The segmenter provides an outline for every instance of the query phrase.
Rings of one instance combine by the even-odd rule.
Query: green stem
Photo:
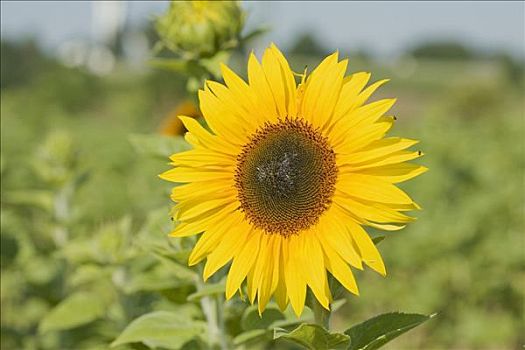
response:
[[[311,298],[311,307],[314,314],[314,319],[315,323],[323,327],[329,331],[329,327],[331,311],[324,308],[318,301],[312,293]]]
[[[208,331],[210,343],[209,344],[210,349],[214,348],[215,344],[220,344],[220,338],[221,336],[217,316],[217,311],[216,299],[209,296],[204,296],[200,301],[202,310],[205,316],[208,326]],[[196,282],[197,290],[200,290],[204,288],[204,283],[202,280],[202,274],[203,268],[201,263],[198,267],[199,273],[196,278]]]
[[[224,297],[218,295],[216,296],[205,296],[200,300],[202,309],[208,325],[208,331],[210,339],[210,349],[215,349],[217,345],[222,350],[227,350],[228,346],[225,329],[224,310]],[[197,289],[200,290],[204,288],[204,283],[201,278],[203,270],[203,265],[199,264],[199,273],[196,281]]]
[[[223,296],[221,295],[217,295],[215,299],[217,308],[217,317],[219,332],[219,338],[221,350],[226,350],[228,349],[228,345],[226,337],[225,320],[224,309],[224,305],[225,301]]]
[[[70,215],[70,200],[74,192],[74,188],[72,183],[68,183],[61,187],[57,192],[54,197],[54,218],[57,224],[56,225],[53,233],[53,237],[57,246],[62,247],[66,244],[69,238],[68,226]]]

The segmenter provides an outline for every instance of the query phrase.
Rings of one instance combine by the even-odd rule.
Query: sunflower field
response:
[[[343,291],[346,286],[329,265],[326,300],[331,305],[328,315],[317,292],[310,284],[299,311],[285,299],[284,309],[277,294],[261,307],[261,295],[253,303],[250,287],[242,284],[247,271],[229,297],[227,277],[233,265],[227,260],[211,269],[204,261],[187,266],[200,236],[170,237],[192,223],[181,220],[202,203],[192,201],[192,193],[172,192],[169,171],[188,163],[172,155],[190,151],[206,140],[194,140],[191,128],[206,127],[210,107],[203,107],[204,80],[223,81],[223,62],[248,82],[248,60],[254,43],[264,42],[259,58],[271,41],[271,32],[260,30],[241,36],[244,14],[235,4],[218,9],[185,9],[167,13],[155,21],[155,45],[147,67],[136,69],[119,61],[111,74],[96,75],[81,67],[71,68],[44,52],[33,42],[2,42],[1,119],[1,350],[102,349],[376,349],[384,345],[384,349],[521,349],[525,343],[525,230],[524,183],[525,165],[524,64],[503,55],[446,56],[445,49],[408,52],[392,63],[339,48],[339,60],[350,58],[342,73],[372,72],[368,85],[384,79],[391,79],[367,99],[369,103],[397,97],[397,101],[389,112],[393,126],[388,135],[421,141],[411,149],[427,172],[399,186],[418,202],[409,208],[417,219],[399,231],[382,230],[385,224],[365,227],[386,266],[386,277],[374,272],[374,263],[352,271],[359,285],[359,296]],[[290,65],[294,88],[337,48],[312,50],[312,42],[298,40],[296,47],[279,47]],[[290,228],[277,219],[267,224],[273,230],[264,237],[281,234],[283,241],[295,236],[303,221],[291,221]],[[211,202],[227,194],[212,187],[189,187],[192,192],[203,191]],[[205,30],[192,32],[193,11],[199,11]],[[251,211],[253,192],[241,203]],[[229,125],[234,138],[245,126]],[[278,181],[279,192],[268,192],[271,197],[287,192]],[[253,210],[252,221],[262,220],[259,212]],[[323,163],[331,156],[324,156],[314,161]]]

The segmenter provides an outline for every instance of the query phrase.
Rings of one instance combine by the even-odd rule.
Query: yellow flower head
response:
[[[359,294],[351,268],[363,269],[363,263],[385,276],[386,272],[381,256],[362,226],[369,226],[386,230],[398,230],[413,219],[402,212],[420,208],[407,194],[394,185],[423,173],[427,168],[406,162],[419,157],[422,153],[405,150],[418,141],[395,137],[383,138],[394,122],[394,118],[385,115],[394,103],[394,98],[366,103],[371,94],[387,80],[379,81],[366,87],[371,74],[362,72],[346,76],[347,60],[338,61],[338,53],[331,54],[307,77],[298,85],[286,59],[273,43],[264,53],[261,64],[252,53],[248,62],[248,84],[223,64],[222,69],[225,84],[209,81],[199,93],[200,107],[210,131],[191,118],[180,116],[187,129],[186,140],[193,146],[192,150],[171,156],[174,168],[160,175],[164,180],[186,184],[173,188],[172,198],[177,204],[174,209],[174,218],[180,222],[171,235],[179,238],[202,233],[189,259],[189,264],[194,265],[205,259],[204,280],[231,261],[226,287],[226,297],[231,298],[246,279],[248,299],[253,303],[257,296],[259,311],[263,311],[272,295],[282,310],[290,302],[297,315],[302,313],[308,286],[322,306],[328,308],[332,299],[327,281],[327,271],[352,293]]]

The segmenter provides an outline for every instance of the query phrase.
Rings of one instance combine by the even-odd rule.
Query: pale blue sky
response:
[[[524,57],[525,25],[525,3],[521,1],[509,2],[455,2],[451,1],[435,2],[418,2],[414,1],[398,2],[344,2],[340,1],[306,2],[295,1],[281,2],[254,1],[243,4],[249,12],[248,27],[253,27],[266,22],[273,30],[262,40],[262,44],[273,41],[286,48],[301,31],[308,30],[314,32],[325,44],[328,49],[365,48],[384,57],[398,54],[411,45],[429,39],[457,39],[482,50],[504,49],[518,56]],[[86,38],[90,36],[91,5],[89,1],[12,1],[1,1],[1,35],[9,38],[31,34],[35,35],[47,49],[52,49],[64,40],[80,37]],[[167,7],[167,1],[129,1],[128,6],[128,16],[132,23],[144,22],[156,14],[160,14]]]

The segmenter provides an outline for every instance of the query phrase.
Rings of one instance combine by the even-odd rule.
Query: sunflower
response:
[[[185,133],[185,129],[181,121],[178,117],[180,115],[184,115],[188,117],[199,119],[201,116],[200,112],[193,102],[189,100],[185,100],[177,105],[173,110],[168,113],[164,119],[163,119],[159,128],[159,133],[166,136],[170,136],[181,135]]]
[[[308,287],[323,308],[329,309],[332,298],[327,279],[329,273],[352,293],[358,295],[358,289],[351,268],[363,269],[363,263],[382,275],[387,275],[380,253],[362,226],[368,226],[385,230],[398,230],[414,219],[403,212],[420,208],[409,196],[394,185],[425,172],[425,167],[405,162],[420,157],[422,152],[406,150],[418,141],[396,137],[383,138],[394,123],[394,117],[385,115],[396,99],[383,99],[366,104],[373,92],[388,80],[381,80],[366,87],[371,73],[361,72],[345,76],[348,60],[339,61],[337,52],[329,56],[309,75],[303,74],[299,85],[286,59],[273,43],[264,53],[261,64],[252,52],[248,61],[248,84],[225,65],[221,66],[225,84],[209,81],[199,93],[200,108],[210,130],[202,126],[193,118],[179,116],[188,131],[185,137],[194,149],[171,156],[173,168],[160,175],[165,180],[184,184],[174,188],[170,197],[177,203],[173,210],[174,219],[180,222],[170,236],[183,237],[201,234],[189,258],[189,265],[194,265],[206,259],[203,275],[205,280],[231,261],[226,282],[226,298],[232,298],[246,280],[247,296],[252,304],[257,297],[259,312],[263,311],[272,296],[283,311],[289,302],[297,315],[302,313]]]

